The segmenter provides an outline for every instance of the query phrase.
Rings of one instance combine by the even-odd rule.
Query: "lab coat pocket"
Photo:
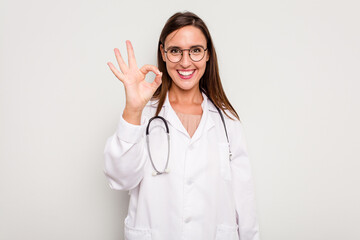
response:
[[[238,226],[237,225],[233,226],[223,225],[223,224],[217,226],[216,237],[215,239],[218,240],[239,240],[238,230]]]
[[[125,222],[125,229],[124,233],[125,237],[125,240],[151,240],[151,229],[145,228],[137,228],[129,226],[128,219],[129,218],[126,218],[124,224]]]
[[[229,154],[229,148],[228,143],[218,143],[219,155],[220,167],[220,171],[221,175],[225,180],[230,181],[231,179],[231,172]]]

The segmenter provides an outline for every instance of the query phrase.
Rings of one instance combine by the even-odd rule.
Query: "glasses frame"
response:
[[[204,53],[201,59],[196,61],[192,59],[190,51],[191,49],[192,48],[188,49],[184,49],[176,48],[179,49],[181,52],[181,59],[180,57],[179,61],[174,62],[170,60],[167,54],[169,50],[169,48],[166,50],[164,50],[166,57],[169,61],[173,63],[177,63],[181,61],[183,57],[183,53],[184,51],[188,51],[189,53],[188,52],[190,59],[194,62],[198,62],[202,60],[204,58],[205,54],[205,53],[208,49],[207,47],[206,49],[202,46],[195,46],[191,48],[198,47],[199,47],[203,49],[204,51]]]

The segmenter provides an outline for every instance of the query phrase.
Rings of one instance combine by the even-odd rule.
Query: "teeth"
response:
[[[181,75],[185,76],[189,76],[189,75],[193,74],[194,71],[178,71]]]

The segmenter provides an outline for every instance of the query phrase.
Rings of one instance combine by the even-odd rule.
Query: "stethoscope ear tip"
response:
[[[165,173],[169,173],[170,171],[170,169],[166,168],[165,171]]]

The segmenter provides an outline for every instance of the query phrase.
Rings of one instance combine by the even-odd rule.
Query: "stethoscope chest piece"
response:
[[[160,172],[154,171],[152,175],[155,176],[165,173],[169,173],[170,171],[170,169],[166,168],[166,170],[165,168],[163,172]]]

